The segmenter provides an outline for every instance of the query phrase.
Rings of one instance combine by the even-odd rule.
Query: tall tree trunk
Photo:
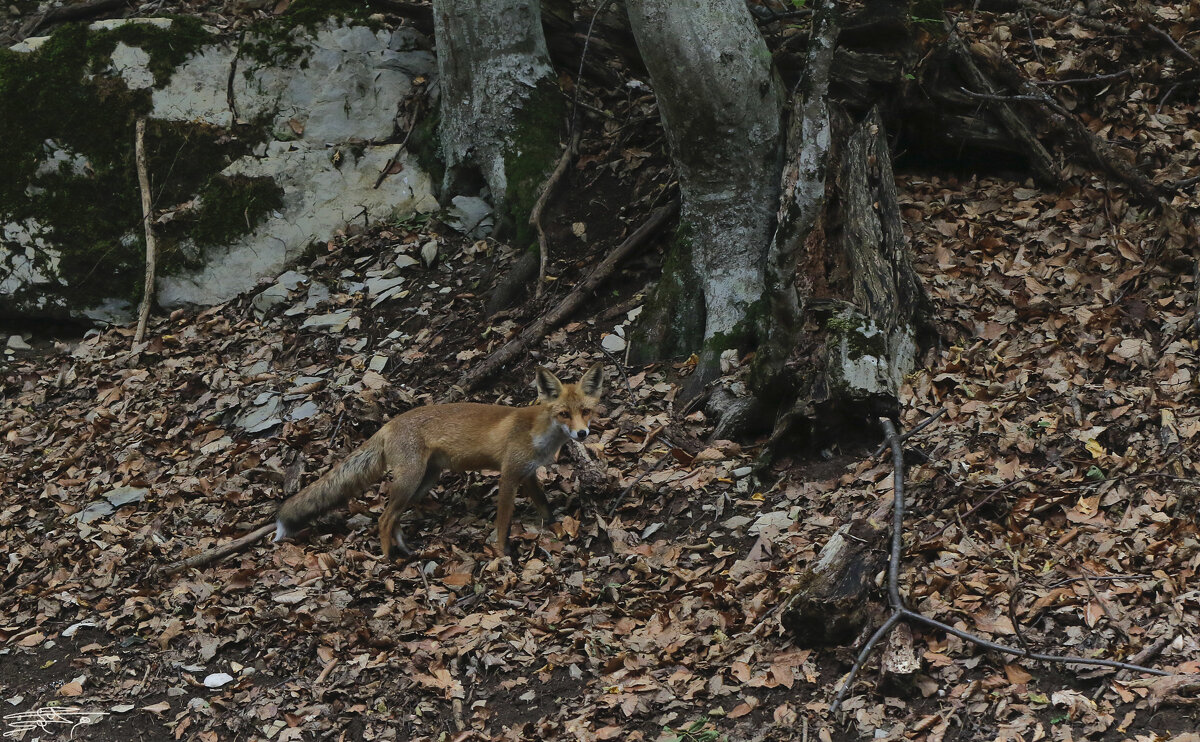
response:
[[[663,278],[646,308],[631,351],[640,362],[699,350],[701,361],[686,392],[696,392],[719,371],[720,352],[747,343],[751,312],[761,304],[766,250],[774,226],[782,161],[781,115],[784,93],[772,70],[769,51],[742,0],[628,0],[628,10],[633,31],[654,88],[682,195],[681,225],[673,253],[665,262]]]
[[[565,107],[549,59],[537,0],[434,0],[434,18],[441,92],[440,139],[446,168],[443,184],[444,194],[477,193],[484,182],[489,187],[499,222],[516,230],[512,241],[523,247],[532,233],[527,221],[541,184],[558,159]]]

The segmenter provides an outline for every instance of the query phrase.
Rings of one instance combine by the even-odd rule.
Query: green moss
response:
[[[171,15],[172,25],[166,29],[143,23],[128,23],[110,31],[89,33],[88,38],[89,55],[94,59],[110,56],[118,42],[141,49],[151,56],[147,66],[154,76],[156,86],[161,87],[167,84],[175,69],[189,57],[205,45],[213,42],[214,36],[204,29],[203,25],[197,18]]]
[[[164,230],[163,262],[168,270],[174,267],[194,268],[200,265],[199,254],[188,255],[179,246],[185,239],[198,248],[227,244],[252,231],[274,211],[282,207],[282,189],[272,178],[216,175],[199,191],[197,209],[172,223],[169,230]]]
[[[662,274],[631,336],[631,362],[643,363],[687,356],[700,349],[703,343],[705,321],[704,298],[692,261],[691,226],[681,222],[663,263]]]
[[[440,106],[436,106],[418,120],[405,146],[406,150],[412,154],[422,169],[429,174],[436,196],[440,198],[440,190],[445,174],[446,167],[439,136],[440,117]]]
[[[506,150],[503,154],[506,180],[505,213],[501,216],[514,227],[512,243],[519,248],[535,238],[535,231],[528,221],[540,189],[561,155],[559,143],[565,105],[556,84],[551,79],[543,79],[523,102]]]
[[[247,38],[239,48],[239,55],[265,65],[280,66],[298,65],[302,68],[307,66],[306,57],[309,47],[298,40],[304,34],[297,34],[298,29],[309,33],[331,19],[342,22],[351,21],[378,31],[382,24],[370,18],[373,12],[371,3],[364,0],[294,0],[282,15],[255,24]],[[243,69],[243,75],[249,78],[255,74],[254,69]]]
[[[292,27],[301,27],[312,29],[332,18],[340,20],[351,20],[376,28],[381,25],[369,18],[375,11],[372,7],[372,3],[366,0],[294,0],[279,20]]]
[[[886,357],[886,337],[866,319],[848,312],[844,312],[826,319],[825,327],[830,333],[846,340],[847,348],[847,356],[849,360],[856,360],[864,356]]]
[[[150,55],[149,65],[159,85],[168,81],[172,69],[210,38],[194,19],[175,19],[170,29],[132,23],[110,31],[89,32],[83,24],[61,26],[35,53],[16,53],[0,48],[0,172],[0,221],[41,226],[41,236],[58,254],[57,263],[41,251],[33,254],[34,269],[67,285],[72,305],[85,307],[107,297],[140,299],[144,258],[139,186],[134,161],[135,122],[150,111],[150,90],[130,91],[119,77],[104,74],[111,66],[110,54],[119,42],[144,48]],[[184,201],[206,180],[253,144],[211,127],[150,121],[147,127],[147,156],[157,208]],[[12,300],[18,305],[50,297],[17,295]],[[58,167],[48,167],[52,154],[58,158]],[[24,249],[6,241],[5,248]]]

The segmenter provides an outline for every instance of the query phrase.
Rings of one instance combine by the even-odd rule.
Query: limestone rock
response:
[[[396,144],[375,144],[393,138],[395,115],[416,76],[436,77],[436,62],[427,39],[411,29],[382,30],[335,19],[313,28],[224,38],[194,22],[156,18],[103,21],[92,24],[85,33],[101,38],[128,23],[144,24],[146,30],[96,47],[105,55],[78,69],[80,89],[122,90],[95,97],[104,105],[131,107],[127,114],[79,118],[69,124],[84,129],[83,121],[107,121],[111,131],[73,133],[66,122],[58,132],[24,131],[0,144],[18,154],[40,147],[40,159],[21,172],[5,174],[15,186],[0,192],[0,310],[9,315],[86,317],[111,322],[129,321],[139,296],[120,293],[141,284],[143,254],[140,205],[131,163],[133,103],[150,109],[152,142],[164,151],[201,140],[212,144],[194,149],[198,156],[150,161],[153,188],[173,192],[172,203],[159,203],[159,246],[175,259],[160,260],[156,299],[162,308],[219,303],[254,288],[261,279],[277,276],[312,243],[329,240],[349,222],[386,220],[437,209],[429,176]],[[223,215],[244,213],[228,183],[240,182],[272,189],[278,194],[249,218],[232,220]],[[111,224],[94,226],[91,209],[63,209],[56,191],[69,178],[73,194],[92,190]],[[14,48],[34,71],[57,45],[31,37]],[[260,312],[282,302],[296,286],[282,285],[260,293],[255,302]],[[34,114],[23,120],[18,113],[15,125],[71,118]],[[55,32],[85,34],[79,27]]]

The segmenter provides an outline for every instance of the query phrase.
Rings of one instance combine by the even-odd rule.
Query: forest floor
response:
[[[219,306],[158,317],[141,345],[124,326],[60,338],[25,333],[31,350],[10,350],[0,362],[0,695],[5,716],[59,705],[83,709],[87,727],[53,723],[42,737],[111,740],[201,739],[592,740],[1200,740],[1194,687],[1153,685],[1140,678],[1002,657],[935,631],[912,627],[921,669],[911,687],[886,688],[869,661],[836,719],[827,710],[857,648],[800,649],[778,624],[780,609],[824,544],[852,515],[872,512],[893,490],[891,462],[868,447],[794,452],[757,471],[755,443],[712,440],[705,413],[674,404],[688,362],[631,368],[598,350],[604,336],[623,337],[662,256],[658,249],[633,257],[583,311],[470,396],[477,401],[527,405],[536,363],[571,381],[597,359],[607,362],[606,399],[584,447],[542,472],[557,520],[540,524],[528,502],[518,501],[514,558],[496,556],[490,544],[496,484],[490,473],[448,477],[403,521],[416,559],[384,563],[375,529],[386,482],[288,544],[262,543],[213,566],[165,577],[162,568],[269,522],[281,501],[336,463],[392,415],[448,396],[457,378],[561,297],[672,189],[652,93],[630,86],[586,125],[583,153],[554,209],[552,280],[545,298],[488,320],[481,302],[516,257],[507,244],[467,239],[435,220],[406,222],[333,240],[286,279],[287,300],[268,308],[251,293]],[[1196,284],[1191,257],[1164,250],[1156,221],[1122,189],[1079,167],[1069,188],[1048,190],[1012,173],[950,175],[912,166],[898,176],[904,223],[944,341],[904,386],[900,423],[910,429],[943,408],[946,414],[906,443],[908,500],[901,589],[909,605],[932,617],[1011,645],[1114,659],[1161,647],[1146,663],[1178,675],[1200,674],[1200,419]],[[1139,79],[1088,99],[1097,132],[1157,161],[1161,179],[1195,175],[1200,156],[1195,87],[1179,98]],[[978,13],[979,24],[1028,70],[1045,54],[1090,56],[1088,29],[1067,20],[1001,34],[1008,17]],[[1111,39],[1112,65],[1135,65]]]

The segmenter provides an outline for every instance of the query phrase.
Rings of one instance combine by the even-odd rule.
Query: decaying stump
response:
[[[866,518],[856,519],[838,529],[823,547],[817,559],[804,575],[797,589],[781,613],[781,623],[791,634],[798,645],[808,648],[849,644],[857,637],[872,614],[866,595],[886,563],[886,543],[890,500]]]
[[[919,354],[935,335],[929,323],[929,302],[915,271],[903,230],[885,129],[878,111],[873,108],[861,122],[850,124],[847,115],[837,110],[831,115],[835,142],[842,142],[831,170],[826,208],[816,229],[805,242],[797,265],[810,282],[804,324],[796,332],[798,354],[788,362],[796,369],[799,393],[790,410],[779,417],[771,441],[775,446],[788,434],[798,432],[810,440],[840,436],[863,428],[862,421],[895,411],[902,379],[915,369]]]

